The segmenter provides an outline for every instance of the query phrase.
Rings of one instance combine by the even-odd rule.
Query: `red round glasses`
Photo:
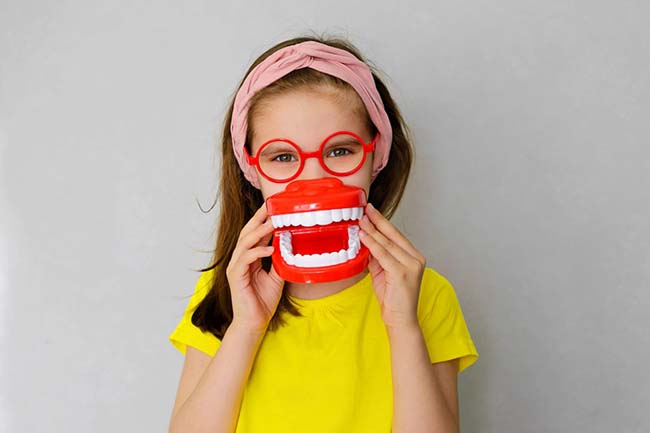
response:
[[[365,161],[367,153],[375,150],[375,146],[379,136],[379,131],[370,143],[365,143],[361,137],[353,132],[344,130],[335,132],[326,137],[321,143],[318,150],[313,152],[305,152],[294,142],[286,138],[272,139],[267,141],[261,145],[255,156],[251,156],[246,151],[246,156],[249,164],[257,167],[258,171],[267,179],[276,183],[283,183],[295,179],[302,171],[307,158],[317,158],[324,169],[329,173],[336,176],[344,176],[352,174],[359,170]]]

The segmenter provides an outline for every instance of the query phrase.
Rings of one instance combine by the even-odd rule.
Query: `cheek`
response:
[[[372,169],[372,160],[366,160],[363,167],[357,172],[349,176],[345,177],[338,177],[344,182],[342,183],[362,188],[366,191],[368,197],[371,181]]]
[[[285,190],[288,184],[281,184],[268,181],[267,179],[258,174],[258,180],[263,198],[266,201],[268,197],[272,196],[274,194]]]

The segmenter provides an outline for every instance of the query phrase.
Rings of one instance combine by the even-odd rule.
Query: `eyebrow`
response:
[[[267,146],[261,154],[275,153],[280,152],[295,151],[295,148],[289,144],[285,142],[277,142],[272,144],[273,148]]]
[[[358,140],[356,138],[349,136],[343,136],[339,135],[330,139],[329,143],[358,143],[360,144]]]

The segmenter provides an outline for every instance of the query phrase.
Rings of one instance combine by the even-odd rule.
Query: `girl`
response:
[[[389,222],[402,196],[412,163],[412,149],[407,128],[386,87],[351,44],[341,39],[301,37],[281,42],[261,55],[247,72],[228,110],[223,132],[220,222],[213,264],[202,270],[184,315],[168,339],[186,356],[169,426],[170,432],[329,432],[459,432],[457,375],[479,358],[451,283],[426,264],[423,254]],[[283,281],[271,264],[273,227],[264,204],[267,197],[286,188],[287,183],[272,181],[260,174],[259,166],[248,163],[264,143],[275,138],[289,139],[306,152],[317,151],[324,138],[336,131],[350,131],[376,146],[354,173],[339,177],[343,183],[365,189],[369,203],[360,222],[360,240],[372,254],[366,270],[352,277],[328,283],[300,284]],[[323,167],[322,158],[307,158],[296,179],[332,177]]]

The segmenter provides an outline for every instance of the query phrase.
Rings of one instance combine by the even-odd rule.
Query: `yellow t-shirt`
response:
[[[287,324],[274,331],[267,331],[260,346],[244,392],[236,433],[311,432],[391,432],[393,406],[390,347],[377,299],[372,287],[372,280],[369,272],[363,279],[338,293],[318,299],[306,300],[292,297],[305,317],[286,314]],[[447,279],[431,268],[425,268],[418,303],[418,318],[432,363],[459,358],[459,373],[474,363],[479,357],[467,327],[455,291]],[[221,341],[208,331],[204,333],[190,322],[195,307],[206,294],[212,277],[212,270],[201,274],[183,317],[168,339],[184,355],[188,344],[214,357]]]

